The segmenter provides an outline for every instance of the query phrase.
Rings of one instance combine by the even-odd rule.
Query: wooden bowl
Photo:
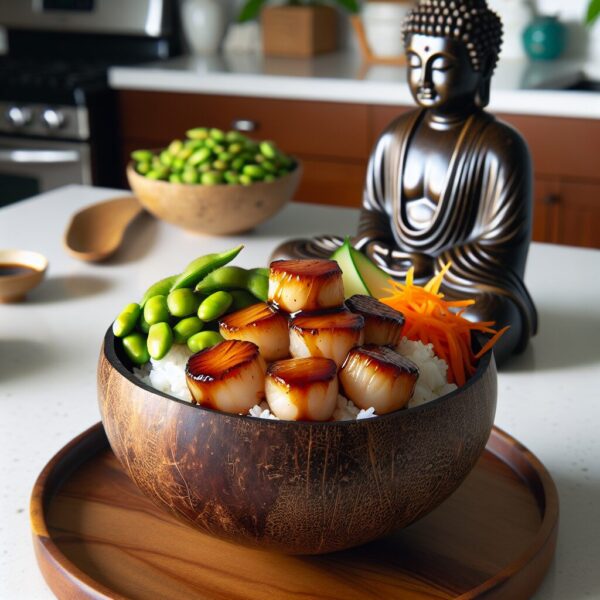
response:
[[[98,379],[99,403],[103,424],[113,451],[134,482],[155,503],[201,531],[237,543],[292,554],[318,554],[350,548],[386,535],[423,517],[455,491],[481,456],[493,426],[497,395],[496,365],[490,352],[481,359],[477,372],[463,388],[422,406],[371,419],[357,421],[320,423],[272,421],[222,413],[171,398],[139,382],[131,373],[120,348],[109,329],[99,358]]]
[[[40,283],[44,276],[48,266],[48,260],[41,254],[35,252],[23,250],[8,249],[6,250],[0,250],[0,303],[17,302],[23,300],[26,294]],[[16,273],[7,275],[5,273],[10,269]]]
[[[237,185],[219,185],[213,186],[181,184],[149,179],[136,172],[132,162],[127,166],[127,176],[131,189],[143,206],[157,218],[192,232],[213,235],[226,235],[240,233],[251,229],[276,214],[286,203],[292,199],[301,179],[302,167],[299,162],[294,170],[272,182],[258,182],[249,186]]]

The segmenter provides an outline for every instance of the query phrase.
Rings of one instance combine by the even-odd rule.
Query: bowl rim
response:
[[[135,386],[164,398],[209,414],[219,415],[226,418],[233,418],[256,421],[258,425],[274,423],[278,426],[345,427],[353,427],[367,426],[372,420],[371,418],[347,420],[343,421],[294,421],[274,419],[263,419],[235,413],[230,413],[210,408],[174,397],[148,385],[135,376],[133,372],[129,370],[118,356],[115,349],[115,337],[111,325],[106,332],[101,352],[110,365]],[[411,415],[436,409],[441,404],[450,401],[480,381],[484,375],[494,365],[493,356],[493,348],[480,358],[476,371],[470,379],[464,385],[449,393],[415,407],[397,410],[383,415],[377,415],[374,421],[379,422],[397,419],[410,418],[406,415]],[[482,345],[482,336],[476,333],[476,342],[478,346]]]
[[[214,186],[210,186],[199,183],[191,184],[183,182],[174,183],[167,180],[159,180],[149,179],[136,171],[134,167],[135,161],[129,160],[126,167],[126,173],[128,177],[133,176],[155,184],[166,184],[170,186],[182,186],[188,189],[208,189],[213,190],[217,189],[221,190],[226,189],[246,189],[262,185],[268,186],[282,181],[293,176],[297,176],[303,172],[303,164],[301,160],[295,156],[289,155],[294,160],[294,168],[272,181],[257,181],[247,186],[239,184],[226,184],[222,183]]]

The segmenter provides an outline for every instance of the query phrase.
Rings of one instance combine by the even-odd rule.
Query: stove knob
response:
[[[47,128],[53,130],[57,130],[63,127],[65,123],[65,117],[63,113],[59,110],[48,108],[43,111],[41,117],[42,121]]]
[[[32,118],[32,113],[29,108],[25,107],[11,106],[7,111],[5,115],[7,122],[14,127],[23,127],[27,125],[31,122]]]

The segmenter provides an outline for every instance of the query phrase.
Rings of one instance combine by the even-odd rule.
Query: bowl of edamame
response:
[[[273,142],[253,140],[236,131],[225,132],[219,129],[199,127],[188,131],[185,139],[173,140],[166,149],[154,150],[135,150],[131,156],[132,160],[126,169],[130,187],[142,205],[157,218],[192,232],[213,235],[229,235],[249,230],[276,214],[293,196],[300,182],[302,167],[299,161],[283,153]]]

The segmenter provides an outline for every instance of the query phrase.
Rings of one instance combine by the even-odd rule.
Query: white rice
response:
[[[419,375],[413,396],[409,403],[409,408],[421,405],[457,389],[456,385],[447,383],[448,364],[435,355],[431,344],[426,345],[418,341],[414,342],[403,338],[397,349],[399,353],[414,362],[419,369]],[[141,368],[134,369],[134,373],[141,381],[158,390],[181,400],[191,402],[192,398],[186,383],[185,369],[188,358],[192,355],[186,345],[174,345],[164,358],[160,360],[153,359]],[[339,394],[336,408],[333,416],[335,420],[357,420],[377,416],[373,407],[366,409],[360,409],[343,396]],[[278,419],[270,411],[267,403],[263,402],[249,409],[248,416],[266,419]]]

